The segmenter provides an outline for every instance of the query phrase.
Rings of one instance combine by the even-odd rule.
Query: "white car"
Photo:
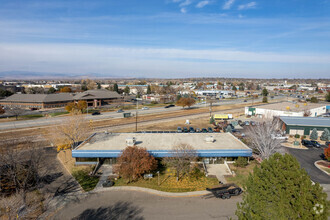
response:
[[[142,110],[149,110],[149,108],[147,107],[143,107]]]

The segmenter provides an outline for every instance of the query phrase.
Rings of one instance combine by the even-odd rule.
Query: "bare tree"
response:
[[[85,140],[91,132],[92,130],[91,125],[87,120],[84,115],[78,112],[72,112],[74,113],[64,119],[62,123],[59,123],[59,125],[54,127],[47,136],[53,145],[57,146],[58,151],[65,149],[68,149],[73,148],[77,146],[79,142]]]
[[[180,144],[172,148],[172,150],[168,153],[170,153],[170,157],[168,157],[164,158],[163,162],[169,167],[175,168],[177,177],[177,181],[186,174],[190,172],[192,168],[192,162],[196,161],[198,155],[197,154],[196,150],[191,146],[187,144]]]
[[[17,120],[19,116],[23,114],[25,111],[26,110],[17,107],[13,107],[9,109],[8,108],[7,112],[15,117],[16,119]]]
[[[280,123],[278,119],[276,118],[273,120],[267,119],[265,118],[260,121],[254,126],[251,125],[248,129],[248,133],[249,141],[251,145],[252,148],[256,150],[261,158],[262,159],[266,159],[276,152],[278,152],[281,146],[281,144],[279,144],[283,141],[275,136],[280,133]]]

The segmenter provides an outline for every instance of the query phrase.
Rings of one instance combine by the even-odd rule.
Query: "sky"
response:
[[[74,74],[101,74],[105,76],[126,77],[179,78],[194,77],[235,77],[258,78],[330,78],[330,0],[156,0],[5,0],[0,0],[0,71],[23,71]]]

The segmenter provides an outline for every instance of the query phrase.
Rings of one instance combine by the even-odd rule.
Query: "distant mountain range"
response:
[[[19,80],[40,79],[72,79],[91,78],[119,78],[119,77],[115,75],[105,74],[96,73],[78,74],[62,73],[42,72],[21,71],[3,71],[5,72],[0,72],[0,79],[4,80],[12,80],[14,79]],[[120,76],[121,79],[125,76]]]

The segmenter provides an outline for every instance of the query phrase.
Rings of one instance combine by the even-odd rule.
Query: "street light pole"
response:
[[[137,124],[138,110],[138,100],[135,101],[137,101],[136,114],[136,133],[137,131]]]

